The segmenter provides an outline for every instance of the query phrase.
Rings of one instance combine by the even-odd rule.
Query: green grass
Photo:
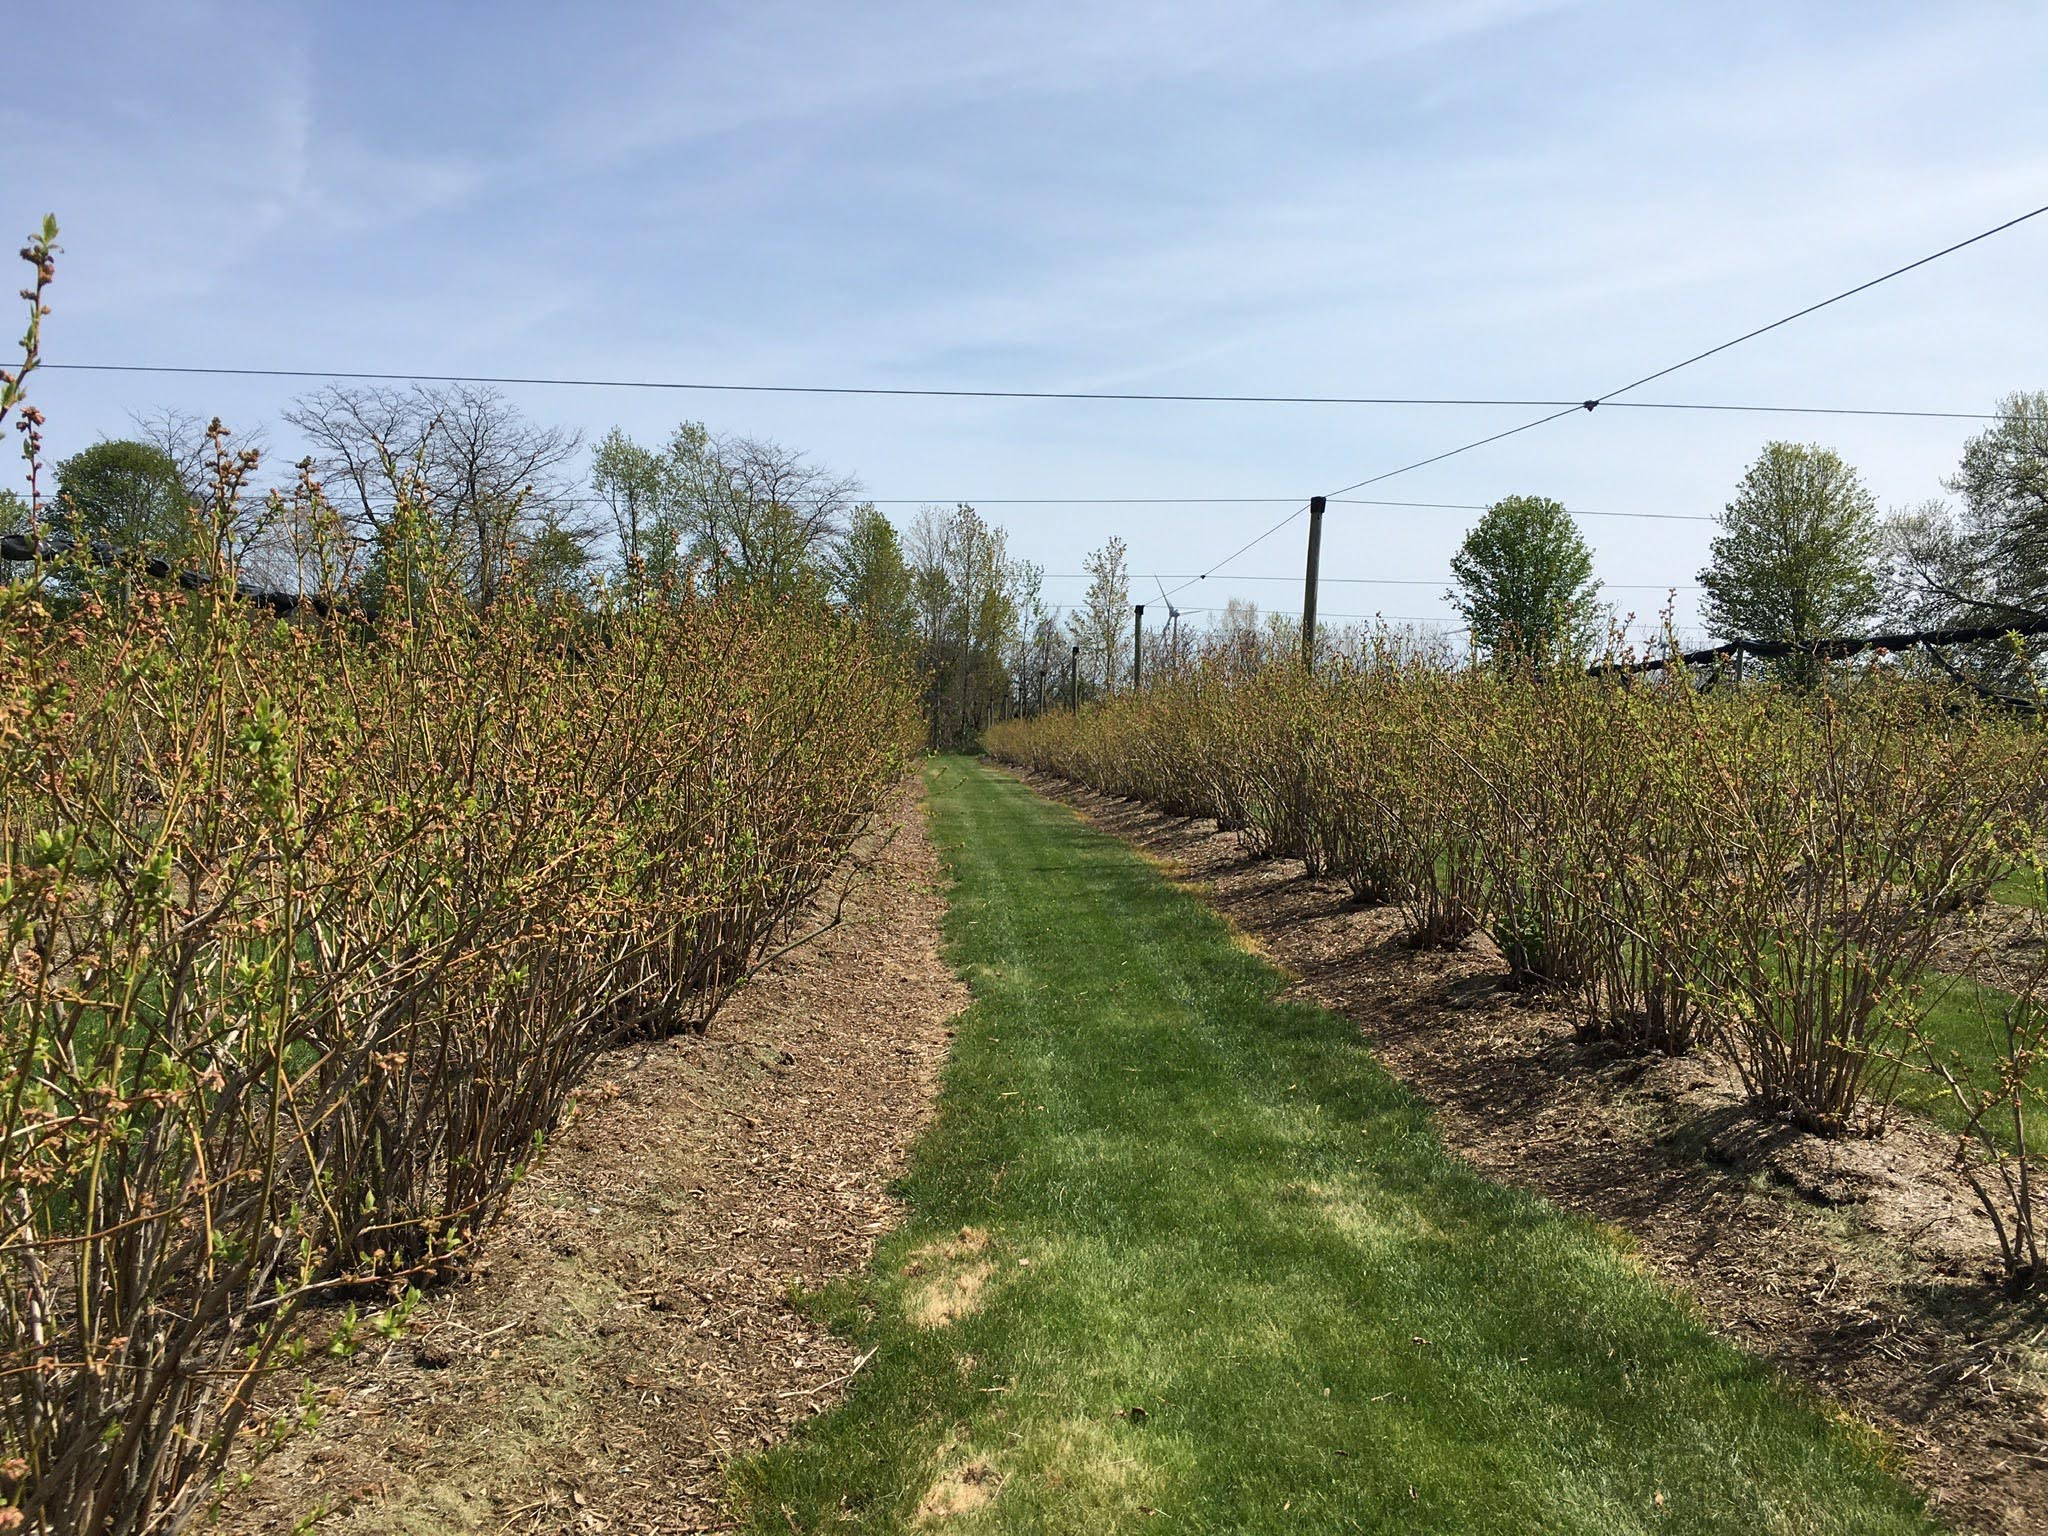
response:
[[[1984,1093],[1997,1083],[2004,1056],[2001,1017],[2016,1002],[2012,994],[1972,978],[1928,974],[1921,979],[1929,1004],[1920,1031],[1966,1086]],[[1968,1117],[1945,1083],[1927,1067],[1925,1053],[1916,1047],[1907,1049],[1904,1068],[1899,1073],[1894,1099],[1896,1105],[1923,1114],[1949,1130],[1963,1131]],[[2003,1149],[2012,1150],[2014,1138],[2009,1108],[2006,1113],[1987,1116],[1984,1126]],[[2048,1094],[2048,1059],[2035,1064],[2028,1083]],[[2030,1131],[2029,1142],[2039,1139]]]
[[[736,1503],[754,1532],[939,1529],[979,1532],[1897,1532],[1933,1529],[1916,1497],[1878,1467],[1875,1436],[1833,1419],[1759,1363],[1724,1344],[1645,1274],[1616,1236],[1479,1177],[1443,1151],[1427,1110],[1378,1068],[1344,1019],[1279,997],[1279,973],[1235,943],[1221,919],[1125,848],[1004,777],[959,759],[932,768],[936,831],[957,883],[947,929],[950,959],[972,985],[935,1119],[903,1183],[910,1214],[865,1278],[814,1300],[872,1356],[841,1406],[733,1472]],[[977,1307],[923,1327],[913,1313],[979,1284]],[[919,1519],[935,1488],[976,1509]]]
[[[1991,899],[2008,905],[2038,907],[2044,903],[2043,872],[2029,863],[2014,868],[1994,883],[1988,893]]]
[[[2010,993],[1973,979],[1930,975],[1923,980],[1934,1000],[1922,1027],[1936,1049],[1950,1057],[1959,1077],[1966,1083],[1991,1084],[1997,1080],[2002,1053],[2001,1011],[2014,1004]],[[1962,1130],[1967,1117],[1944,1083],[1921,1064],[1925,1058],[1916,1052],[1900,1077],[1897,1103],[1927,1115],[1951,1130]],[[2044,904],[2043,869],[2030,862],[2016,866],[1989,887],[1989,899],[2006,905],[2038,908]],[[1986,1124],[2000,1145],[2010,1151],[2014,1140],[2009,1114],[1988,1117]],[[2048,1093],[2048,1059],[2038,1063],[2029,1081]]]

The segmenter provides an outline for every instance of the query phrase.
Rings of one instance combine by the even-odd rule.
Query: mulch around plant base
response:
[[[1419,951],[1403,943],[1397,911],[1357,907],[1341,882],[1305,877],[1298,862],[1246,858],[1233,834],[1029,772],[1023,781],[1156,859],[1205,897],[1248,942],[1294,978],[1298,994],[1350,1017],[1384,1065],[1434,1106],[1445,1142],[1485,1172],[1628,1234],[1643,1265],[1692,1298],[1713,1326],[1881,1431],[1940,1516],[1966,1529],[2003,1533],[2048,1531],[2048,1306],[2011,1301],[1998,1290],[1992,1229],[1950,1167],[1952,1139],[1923,1123],[1895,1121],[1882,1137],[1821,1138],[1761,1120],[1746,1109],[1731,1067],[1705,1049],[1679,1060],[1577,1044],[1557,1004],[1508,988],[1499,956],[1483,938],[1453,950]]]
[[[722,1467],[833,1404],[858,1361],[845,1341],[822,1331],[789,1298],[861,1269],[900,1211],[887,1189],[930,1113],[955,1016],[968,997],[940,956],[941,871],[908,784],[860,855],[838,927],[772,961],[730,999],[704,1034],[615,1051],[581,1092],[581,1108],[519,1189],[472,1278],[428,1293],[397,1343],[375,1339],[352,1362],[317,1374],[325,1417],[266,1463],[224,1523],[232,1531],[281,1532],[322,1501],[336,1512],[317,1529],[350,1533],[700,1532],[725,1529]]]

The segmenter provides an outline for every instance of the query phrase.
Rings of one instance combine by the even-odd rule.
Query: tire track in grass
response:
[[[911,1216],[865,1277],[816,1300],[872,1356],[844,1405],[734,1474],[739,1513],[753,1530],[1258,1531],[1898,1532],[1932,1529],[1916,1497],[1880,1468],[1881,1447],[1716,1338],[1595,1228],[1478,1176],[1442,1150],[1425,1109],[1376,1066],[1342,1018],[1278,996],[1285,978],[1239,945],[1216,916],[1128,850],[1007,778],[955,759],[932,768],[936,831],[955,879],[948,956],[973,988],[935,1120],[903,1185]]]

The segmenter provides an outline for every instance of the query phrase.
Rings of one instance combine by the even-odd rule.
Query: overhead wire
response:
[[[1442,586],[1445,582],[1439,577],[1352,577],[1323,575],[1318,578],[1323,584]],[[1698,584],[1653,582],[1603,582],[1602,587],[1615,590],[1698,590]],[[1298,584],[1304,579],[1300,574],[1262,574],[1252,575],[1237,573],[1230,579],[1241,582],[1282,582]],[[1094,579],[1094,572],[1038,572],[1041,578],[1049,580],[1065,580]],[[1159,573],[1155,579],[1162,582],[1195,579],[1180,573]]]
[[[1748,341],[1918,269],[2047,213],[2047,203],[1790,313],[1597,396],[1447,450],[1353,482],[1327,494],[1326,501],[1555,422],[1576,411],[1593,412],[1605,402],[1684,369]],[[1242,549],[1203,573],[1203,580],[1242,553]]]
[[[1780,407],[1742,403],[1621,401],[1619,397],[2048,213],[2044,204],[1608,391],[1580,401],[1465,397],[1335,396],[778,384],[525,375],[439,374],[378,371],[48,361],[41,365],[50,371],[337,380],[360,382],[572,387],[801,395],[1198,403],[1458,407],[1543,406],[1545,413],[1519,424],[1346,484],[1324,498],[1341,503],[1353,492],[1539,428],[1581,411],[1590,413],[1603,406],[1644,409],[1981,420],[1994,419],[1984,413],[1821,406]],[[1201,573],[1166,591],[1166,598],[1206,579],[1296,521],[1309,507],[1303,504]],[[1111,504],[1113,498],[1064,498],[1035,504]],[[1578,513],[1684,520],[1709,520],[1696,515]],[[1204,498],[1208,501],[1263,501],[1267,498]],[[1129,503],[1166,502],[1167,498],[1131,498]],[[983,504],[1024,504],[1020,499]]]
[[[1714,522],[1716,518],[1705,514],[1663,513],[1565,508],[1567,515],[1578,517],[1605,517],[1676,521]],[[1363,505],[1387,507],[1432,508],[1455,510],[1486,511],[1491,504],[1458,504],[1336,497],[1324,498],[1332,505]]]
[[[1451,616],[1441,615],[1428,616],[1375,613],[1327,613],[1319,616],[1324,618],[1369,622],[1407,623],[1451,625]],[[1261,606],[1257,611],[1262,616],[1300,618],[1300,610],[1274,609]],[[1214,606],[1177,607],[1178,614],[1213,614],[1228,611]],[[1042,607],[1049,613],[1076,612],[1086,608],[1084,604],[1046,604]],[[1467,626],[1458,625],[1451,632],[1456,632]]]
[[[528,374],[473,374],[354,369],[299,368],[48,360],[38,365],[47,371],[514,387],[542,387],[781,395],[1104,402],[1462,408],[1541,407],[1582,408],[1580,401],[1504,397],[1226,393],[764,383]],[[1996,420],[1995,414],[1913,408],[1794,406],[1742,403],[1656,401],[1627,403],[1633,409],[1977,420]]]
[[[2004,232],[2048,212],[2047,203],[1920,258],[1695,354],[1681,361],[1655,371],[1585,403],[1587,410],[1774,330]]]
[[[1207,579],[1213,573],[1291,524],[1309,510],[1308,503],[1303,503],[1287,516],[1264,531],[1202,573],[1169,589],[1165,595],[1169,598],[1176,593]]]
[[[1068,498],[924,498],[862,498],[875,506],[933,506],[962,504],[977,507],[1012,506],[1105,505],[1265,505],[1294,504],[1306,510],[1299,497],[1072,497]],[[1334,496],[1325,498],[1330,504],[1422,509],[1488,511],[1488,503],[1453,503],[1357,498]],[[1612,517],[1660,520],[1714,522],[1714,517],[1704,514],[1665,513],[1567,508],[1567,514],[1577,517]]]
[[[879,498],[862,496],[857,503],[879,507],[941,507],[961,505],[976,507],[1173,505],[1190,506],[1231,505],[1305,505],[1299,497],[1045,497],[981,498],[973,497]],[[1331,497],[1330,504],[1442,510],[1486,511],[1489,504]],[[1570,516],[1706,522],[1716,521],[1710,515],[1566,508]],[[602,496],[535,496],[550,507],[610,507],[612,501]]]

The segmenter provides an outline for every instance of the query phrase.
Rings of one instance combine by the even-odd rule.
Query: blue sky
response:
[[[50,360],[910,386],[1583,398],[2048,200],[2048,9],[2030,4],[1622,4],[1453,0],[1427,5],[69,5],[39,12],[32,69],[1,108],[0,213],[21,230],[54,209],[66,246],[47,339]],[[1528,410],[939,401],[532,389],[507,391],[534,417],[658,440],[682,417],[803,447],[882,498],[1308,496],[1516,423]],[[2048,388],[2048,217],[1654,385],[1646,398],[1984,410],[2011,389]],[[1367,494],[1452,503],[1539,492],[1591,510],[1714,513],[1767,437],[1821,441],[1850,458],[1886,507],[1939,495],[1968,424],[1600,411],[1398,478]],[[1135,573],[1201,571],[1286,511],[1285,506],[990,507],[1020,553],[1062,574],[1113,532],[1129,540]],[[1432,585],[1328,588],[1325,612],[1444,615],[1440,583],[1469,513],[1340,506],[1326,522],[1325,576],[1425,578]],[[37,388],[60,456],[158,406],[273,426],[295,383],[50,372]],[[1713,530],[1705,523],[1585,519],[1601,576],[1614,583],[1692,583]],[[1202,601],[1298,606],[1299,524],[1205,582]],[[1644,614],[1662,602],[1648,590],[1611,594]]]

